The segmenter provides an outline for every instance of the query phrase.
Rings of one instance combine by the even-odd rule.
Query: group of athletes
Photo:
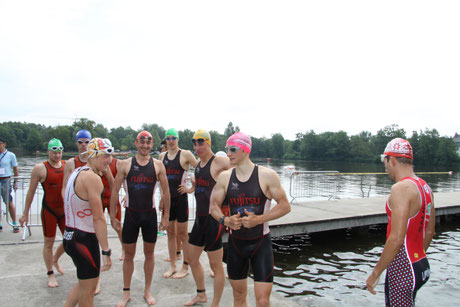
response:
[[[112,226],[118,234],[122,245],[123,275],[123,296],[116,306],[126,306],[131,298],[131,286],[137,242],[140,230],[143,240],[145,285],[144,298],[148,306],[157,303],[150,290],[154,268],[154,250],[159,230],[167,230],[170,268],[163,274],[164,278],[181,279],[188,275],[190,267],[196,286],[196,294],[183,305],[190,306],[208,301],[205,286],[205,274],[199,259],[203,251],[207,252],[214,283],[212,306],[218,306],[223,292],[226,276],[223,265],[222,233],[228,231],[227,275],[233,290],[234,306],[247,306],[247,279],[250,266],[254,279],[254,290],[257,306],[269,306],[274,274],[274,259],[268,222],[286,215],[291,208],[276,172],[269,168],[254,164],[250,158],[252,143],[249,135],[239,132],[229,137],[226,143],[227,156],[215,155],[211,149],[211,136],[206,130],[198,130],[191,139],[198,160],[192,152],[178,148],[179,134],[174,128],[165,132],[164,149],[158,160],[149,156],[155,143],[149,131],[141,131],[135,139],[136,155],[123,160],[112,157],[114,150],[109,139],[93,138],[87,130],[79,130],[75,140],[80,154],[66,161],[62,160],[63,145],[58,139],[50,140],[48,146],[48,160],[33,167],[23,215],[19,220],[22,226],[27,225],[30,208],[38,183],[42,184],[44,191],[41,215],[44,237],[43,256],[47,271],[49,287],[58,287],[53,268],[63,273],[58,261],[65,251],[72,259],[76,267],[78,281],[68,295],[65,306],[93,306],[95,296],[100,290],[99,273],[111,267],[111,250],[108,244],[104,208],[108,209]],[[387,242],[379,262],[367,281],[368,288],[372,293],[381,273],[388,267],[385,285],[387,306],[399,306],[399,301],[414,303],[416,291],[429,279],[429,267],[425,252],[434,234],[434,211],[433,198],[430,187],[412,171],[412,149],[406,140],[396,139],[388,144],[382,159],[391,178],[396,181],[386,206],[389,219]],[[196,200],[196,216],[192,230],[188,233],[188,193],[194,193]],[[158,225],[154,191],[159,185],[161,194],[159,206],[161,219]],[[57,226],[63,234],[63,242],[52,254]],[[118,194],[123,185],[126,195],[122,203],[125,208],[124,220],[121,224],[121,206]],[[191,166],[195,169],[191,187],[187,187],[187,175]],[[183,265],[178,269],[177,261],[183,250]]]

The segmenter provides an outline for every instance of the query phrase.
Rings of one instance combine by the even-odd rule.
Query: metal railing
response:
[[[29,212],[29,219],[28,224],[24,228],[22,236],[23,242],[26,238],[27,233],[31,236],[32,234],[31,227],[42,227],[41,215],[42,203],[44,192],[41,184],[38,184],[31,205]],[[19,227],[19,218],[21,217],[25,207],[26,198],[30,181],[30,177],[19,176],[11,179],[16,179],[17,183],[17,189],[12,191],[13,197],[13,201],[16,211],[16,220]],[[195,213],[196,203],[194,193],[188,194],[189,208],[189,219],[190,221],[195,219]],[[160,222],[161,214],[159,209],[160,197],[160,189],[156,189],[155,194],[155,204],[158,216],[158,223]],[[6,206],[6,210],[2,210],[6,221],[11,227],[13,225],[9,215],[8,203]],[[119,195],[119,200],[121,204],[125,195],[125,191],[122,186]],[[108,212],[105,211],[106,220],[108,225],[110,225],[110,218]],[[125,211],[125,209],[122,205],[121,220],[123,222]]]
[[[321,197],[328,197],[329,200],[333,198],[335,199],[339,198],[338,195],[340,180],[339,171],[293,171],[290,177],[290,184],[289,193],[292,198],[291,203],[292,203],[298,198]]]

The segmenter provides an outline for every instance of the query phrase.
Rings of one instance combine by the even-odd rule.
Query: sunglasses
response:
[[[239,149],[240,151],[240,148],[235,146],[230,146],[232,147],[227,147],[225,148],[227,152],[228,154],[228,152],[232,153],[236,153]]]
[[[87,144],[91,141],[87,140],[85,141],[79,140],[76,142],[79,144],[83,144],[83,143]]]
[[[56,151],[58,152],[63,151],[63,146],[54,146],[48,149],[52,151]]]
[[[166,137],[166,139],[165,137],[166,141],[173,141],[177,140],[177,137]]]
[[[201,138],[197,139],[192,139],[192,142],[194,145],[198,144],[203,145],[201,144],[205,143],[205,139]]]

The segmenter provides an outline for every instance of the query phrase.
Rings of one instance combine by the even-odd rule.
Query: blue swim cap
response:
[[[79,130],[76,135],[75,142],[76,142],[80,139],[86,139],[90,140],[92,139],[91,134],[88,130],[82,129],[83,130]]]

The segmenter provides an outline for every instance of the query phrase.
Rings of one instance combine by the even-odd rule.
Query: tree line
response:
[[[428,166],[450,166],[460,162],[457,147],[452,137],[442,137],[436,129],[420,131],[413,131],[409,138],[404,129],[400,129],[397,125],[391,125],[380,129],[375,136],[366,131],[350,136],[345,131],[316,133],[312,130],[297,134],[295,140],[285,140],[281,133],[274,134],[269,138],[252,138],[253,143],[251,156],[255,158],[264,158],[317,161],[362,162],[380,162],[380,155],[389,141],[396,137],[401,137],[409,140],[413,148],[416,164]],[[8,148],[13,148],[24,154],[28,154],[46,150],[48,141],[52,138],[60,139],[66,151],[76,151],[75,135],[78,130],[83,129],[90,131],[93,137],[109,138],[115,148],[124,151],[135,150],[134,141],[139,131],[128,127],[117,127],[109,130],[104,126],[86,118],[80,118],[71,125],[48,126],[32,123],[10,122],[3,122],[0,126],[0,136],[6,140]],[[230,122],[223,134],[216,131],[209,131],[212,139],[212,150],[215,152],[224,150],[227,138],[232,134],[239,131],[239,127]],[[146,130],[152,133],[155,145],[154,150],[158,150],[166,129],[156,124],[143,124],[141,130]],[[179,131],[179,147],[193,151],[191,140],[195,131],[187,129]]]

